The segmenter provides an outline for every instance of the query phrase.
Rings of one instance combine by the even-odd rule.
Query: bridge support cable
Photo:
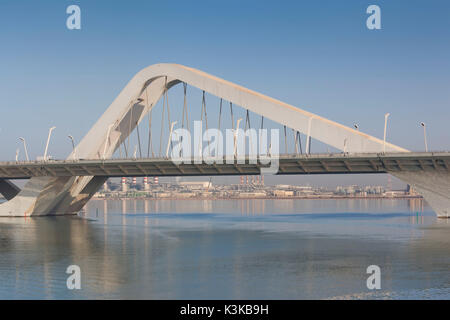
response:
[[[297,139],[298,135],[297,137],[297,133],[293,128],[292,131],[294,136],[294,140],[295,154],[297,155],[299,154],[298,151]]]
[[[130,118],[128,130],[127,142],[128,146],[128,150],[130,150],[130,141],[131,133],[132,121],[133,115],[134,103],[132,100],[131,104],[130,113]]]
[[[246,111],[246,115],[244,131],[245,132],[248,130],[246,129],[251,129],[250,118],[249,114],[249,110],[247,108]],[[252,149],[253,144],[252,143],[251,132],[249,135],[249,156]]]
[[[182,122],[182,127],[184,130],[185,124],[185,118],[186,120],[186,127],[189,132],[189,122],[187,104],[187,85],[184,81],[183,83],[184,96],[183,103]]]
[[[311,116],[308,120],[308,124],[306,140],[306,145],[305,152],[308,154],[310,154],[311,144],[311,130],[312,122],[313,118]]]
[[[311,152],[311,145],[312,139],[311,141],[311,136],[309,136],[308,145],[308,154],[312,153]]]
[[[150,151],[152,155],[152,157],[154,157],[154,153],[152,139],[152,110],[150,110],[148,114],[148,118],[149,128],[148,137],[147,154],[147,158],[151,157],[150,156]]]
[[[297,130],[298,137],[298,141],[301,155],[302,153],[303,155],[302,146],[301,133],[298,131]]]
[[[261,122],[259,138],[259,147],[258,145],[259,150],[258,150],[260,155],[262,155],[262,134],[264,126],[264,116],[261,116]]]
[[[221,129],[221,125],[222,109],[223,99],[221,97],[219,105],[219,110],[218,127],[218,128],[219,133]],[[218,154],[219,143],[218,138],[216,142],[215,156],[219,155]]]
[[[140,139],[139,126],[138,122],[137,121],[136,124],[136,128],[138,141],[139,151],[139,155],[141,159],[142,157],[141,141]]]
[[[164,123],[165,105],[165,94],[163,94],[163,107],[162,105],[163,111],[162,109],[161,124],[160,136],[159,147],[159,157],[161,157],[162,151],[162,140],[164,129]]]
[[[168,89],[165,90],[166,96],[166,100],[165,98],[168,118],[168,125],[169,131],[168,142],[168,146],[169,144],[172,149],[172,144],[171,135],[173,128],[173,127],[176,122],[175,122],[172,124],[170,116],[170,108],[168,96]],[[167,86],[167,76],[166,78],[166,88]]]
[[[148,135],[147,154],[147,158],[151,157],[150,156],[150,151],[152,155],[153,158],[154,156],[154,154],[152,140],[152,112],[153,108],[150,108],[148,104],[148,86],[145,90],[146,98],[146,106],[149,110],[148,115],[148,127],[149,125],[148,131]]]
[[[202,94],[202,104],[201,119],[201,123],[203,127],[203,117],[204,115],[205,123],[205,127],[207,132],[208,130],[207,111],[206,107],[205,92],[203,89]],[[210,148],[209,135],[208,137],[208,156],[211,156],[210,152]],[[203,150],[200,150],[200,155],[202,151]],[[202,140],[202,137],[199,138]],[[201,146],[201,143],[198,144]]]
[[[122,144],[124,149],[125,157],[128,158],[128,150],[126,146],[125,139]]]
[[[298,143],[298,147],[300,151],[300,154],[303,154],[302,149],[301,139],[301,135],[299,131],[296,131],[296,147],[297,149],[297,145]]]
[[[189,132],[189,122],[187,104],[187,83],[183,82],[183,103],[182,120],[182,124],[181,126],[183,130],[185,127],[185,120],[186,122],[186,127]],[[182,157],[182,148],[180,148],[179,158],[180,157]],[[183,143],[183,136],[181,136],[181,138],[180,142]]]
[[[166,99],[167,83],[167,75],[165,78],[165,83],[163,95],[163,106],[161,122],[160,143],[159,141],[159,157],[163,156],[162,155],[162,139],[164,131],[164,119],[166,103]],[[170,125],[169,123],[169,127],[170,129]]]
[[[219,112],[218,127],[219,132],[221,128],[221,123],[222,107],[223,100],[221,97],[219,107]]]
[[[233,155],[235,159],[236,157],[236,134],[234,124],[233,106],[232,102],[230,100],[230,108],[231,126],[233,134]],[[239,123],[239,120],[238,121]]]

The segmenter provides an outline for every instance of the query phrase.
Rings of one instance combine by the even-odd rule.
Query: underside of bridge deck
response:
[[[137,159],[127,160],[119,159],[97,160],[59,161],[16,163],[0,163],[0,178],[7,179],[22,179],[45,176],[53,177],[92,176],[114,177],[165,176],[198,176],[221,175],[261,175],[261,170],[275,164],[278,169],[275,174],[281,175],[286,174],[354,174],[412,172],[447,172],[450,164],[450,152],[440,153],[412,153],[380,154],[376,153],[358,154],[325,154],[303,155],[283,155],[273,159],[271,164],[264,164],[263,160],[251,161],[247,158],[227,162],[225,158],[218,162],[216,158],[213,163],[203,160],[191,159],[182,163],[177,163],[169,159]]]

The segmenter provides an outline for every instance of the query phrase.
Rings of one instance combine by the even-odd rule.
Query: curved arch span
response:
[[[166,78],[168,88],[182,82],[243,107],[255,113],[300,132],[335,148],[349,152],[384,152],[384,141],[377,138],[312,113],[301,109],[254,91],[195,69],[176,64],[157,64],[145,68],[135,75],[84,138],[77,147],[77,155],[86,158],[101,158],[108,132],[107,128],[112,124],[114,124],[107,147],[106,155],[110,156],[118,146],[114,143],[120,133],[121,140],[127,137],[130,130],[127,120],[132,119],[131,124],[137,124],[149,110],[158,102],[166,87]],[[408,150],[386,142],[386,152],[408,152]],[[132,109],[134,114],[130,115]]]

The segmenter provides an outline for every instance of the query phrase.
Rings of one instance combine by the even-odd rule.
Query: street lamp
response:
[[[420,123],[420,124],[423,128],[424,135],[425,151],[428,152],[427,140],[426,131],[426,124],[423,122]]]
[[[171,140],[172,135],[175,124],[176,126],[177,121],[175,121],[171,123],[169,135],[168,142],[166,150],[166,158],[170,157],[169,156],[169,151]]]
[[[387,122],[388,118],[390,115],[390,113],[386,113],[385,116],[384,132],[383,147],[383,151],[385,154],[386,150],[386,138]]]
[[[136,161],[137,157],[137,151],[138,147],[139,146],[135,145],[133,156],[133,157]]]
[[[354,122],[354,126],[355,130],[359,131],[359,125],[355,123]]]
[[[68,138],[71,140],[73,152],[73,160],[76,160],[76,153],[74,139],[72,135],[68,135]]]
[[[44,161],[47,161],[47,153],[50,140],[52,132],[56,127],[55,128],[54,126],[49,129],[48,137],[45,150],[44,155]]]
[[[23,142],[26,158],[26,160],[29,161],[29,158],[27,148],[26,142],[24,138],[22,137],[20,137],[19,140],[21,140]]]

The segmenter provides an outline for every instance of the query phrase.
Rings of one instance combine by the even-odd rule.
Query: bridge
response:
[[[55,161],[45,157],[40,161],[26,161],[0,162],[0,191],[8,201],[0,205],[0,216],[27,216],[73,214],[80,210],[109,177],[140,176],[250,175],[260,174],[276,166],[275,174],[330,174],[389,173],[411,185],[427,200],[439,217],[448,217],[450,213],[450,153],[415,153],[377,138],[312,113],[195,69],[175,64],[157,64],[144,69],[134,76],[97,122],[73,150],[66,160]],[[220,153],[217,132],[211,134],[208,125],[206,93],[221,99],[218,108],[218,128],[220,132],[225,101],[229,103],[231,130],[231,154]],[[190,144],[188,116],[190,109],[186,96],[188,85],[202,91],[200,125],[201,141]],[[263,145],[256,139],[263,136],[265,119],[281,125],[286,149],[288,149],[288,132],[292,131],[294,154],[278,155],[278,136],[273,136]],[[184,92],[181,128],[175,129],[176,121],[171,122],[168,91],[179,84],[183,85]],[[162,99],[162,116],[159,135],[159,152],[155,157],[152,134],[152,112]],[[343,153],[310,154],[312,138]],[[143,147],[139,124],[145,124],[144,116],[149,117],[148,126],[147,157]],[[244,131],[238,126],[243,118],[234,119],[233,106],[239,106],[246,111]],[[252,135],[249,112],[261,117],[258,135]],[[10,179],[29,179],[21,191]],[[132,153],[130,146],[130,135],[136,134],[138,142]],[[207,148],[203,148],[203,129],[205,129]],[[167,113],[167,128],[164,132],[165,117]],[[215,133],[216,140],[207,139]],[[302,148],[302,134],[305,142]],[[259,156],[252,157],[257,151]]]
[[[96,160],[72,160],[41,162],[0,162],[0,179],[28,179],[34,177],[63,177],[82,176],[113,177],[138,177],[206,176],[247,175],[260,175],[262,169],[270,166],[259,161],[252,163],[247,157],[239,164],[237,160],[227,164],[225,159],[220,163],[209,164],[201,160],[196,162],[194,158],[188,163],[175,163],[172,159],[162,158],[150,158],[148,159],[118,159]],[[278,159],[278,171],[274,174],[281,175],[342,174],[369,174],[411,172],[448,172],[450,165],[450,152],[422,152],[420,153],[392,153],[330,154],[292,155],[280,155]]]

